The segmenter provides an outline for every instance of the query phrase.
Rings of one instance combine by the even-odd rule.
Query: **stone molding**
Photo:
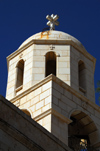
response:
[[[46,116],[51,114],[54,115],[59,118],[63,121],[67,123],[68,124],[69,124],[73,121],[71,120],[58,112],[52,108],[42,113],[34,118],[35,121],[38,121],[43,118],[46,117]]]
[[[16,95],[13,99],[9,100],[13,103],[18,100],[25,96],[31,92],[35,90],[46,83],[50,81],[54,81],[55,82],[62,87],[74,95],[80,99],[84,102],[85,102],[95,109],[99,112],[100,112],[100,107],[93,102],[91,101],[87,98],[78,92],[67,84],[61,80],[57,77],[52,74],[48,76],[44,79],[42,80],[41,81],[30,88],[22,92],[22,93],[17,96]]]
[[[7,57],[7,67],[9,65],[9,61],[17,55],[22,52],[29,47],[34,44],[46,44],[44,45],[49,44],[64,45],[70,45],[77,49],[78,50],[85,56],[89,59],[94,62],[94,70],[95,68],[96,59],[83,48],[78,45],[73,41],[71,39],[65,40],[48,40],[38,39],[34,39],[29,42],[30,43],[25,44],[25,45],[14,52]]]

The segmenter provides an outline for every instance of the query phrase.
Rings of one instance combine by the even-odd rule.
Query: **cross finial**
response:
[[[60,17],[57,15],[52,14],[51,16],[47,15],[46,18],[47,19],[49,20],[47,23],[48,26],[50,26],[50,30],[55,30],[55,25],[58,26],[59,24],[60,23],[56,20]]]

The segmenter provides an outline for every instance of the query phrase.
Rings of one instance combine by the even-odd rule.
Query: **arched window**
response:
[[[83,90],[81,89],[86,90],[86,70],[84,62],[80,60],[78,64],[78,68],[79,82],[79,89],[81,90]]]
[[[53,52],[48,52],[46,55],[46,68],[45,66],[46,69],[45,76],[48,76],[50,74],[54,74],[56,77],[56,54]]]
[[[16,79],[17,77],[16,82],[16,88],[21,87],[19,86],[23,85],[23,81],[24,67],[24,61],[22,60],[20,60],[17,65],[17,75]]]

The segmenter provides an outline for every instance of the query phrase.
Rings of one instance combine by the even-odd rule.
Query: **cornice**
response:
[[[52,108],[42,113],[34,118],[35,121],[38,121],[43,118],[47,116],[48,115],[52,114],[59,118],[63,121],[67,123],[68,124],[69,124],[73,121],[71,120],[58,112]]]
[[[43,39],[33,39],[28,43],[26,44],[22,47],[15,51],[7,57],[7,66],[9,63],[9,61],[20,53],[22,52],[29,47],[34,44],[48,44],[63,45],[70,45],[77,49],[78,50],[85,56],[89,59],[94,62],[94,66],[95,66],[96,60],[93,56],[86,51],[84,47],[83,48],[76,43],[70,39],[66,40],[58,40],[60,39],[56,40],[52,40],[46,39],[47,40]]]
[[[28,89],[23,92],[17,96],[16,96],[12,99],[9,101],[13,103],[18,100],[30,93],[36,89],[40,87],[46,83],[50,81],[54,81],[55,82],[62,87],[68,91],[73,94],[84,102],[85,102],[95,109],[100,112],[100,107],[93,102],[91,101],[87,98],[74,89],[64,82],[57,77],[52,74],[48,76],[44,79],[35,85]]]

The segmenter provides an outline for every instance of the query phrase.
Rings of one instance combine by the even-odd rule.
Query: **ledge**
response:
[[[87,56],[86,57],[94,62],[94,69],[95,71],[95,66],[96,60],[93,56],[86,51],[85,48],[80,47],[80,46],[70,39],[64,40],[51,40],[45,39],[47,40],[43,39],[32,39],[29,43],[25,44],[25,45],[14,52],[7,57],[7,65],[9,65],[9,60],[10,60],[23,51],[29,47],[34,44],[48,44],[63,45],[70,45],[77,49],[83,54],[85,55],[83,56]]]
[[[48,115],[52,114],[59,118],[63,121],[67,123],[68,124],[69,124],[73,121],[63,115],[59,113],[55,110],[52,108],[48,110],[39,115],[34,118],[35,121],[38,121],[43,118],[47,116]]]
[[[20,86],[14,90],[17,92],[20,91],[23,87],[23,85]]]
[[[46,83],[50,81],[54,81],[55,82],[68,91],[79,98],[83,101],[90,105],[92,107],[100,112],[100,107],[93,102],[92,102],[87,98],[83,95],[78,92],[67,84],[61,80],[57,77],[52,74],[48,76],[44,79],[35,85],[28,89],[23,92],[17,96],[16,95],[13,99],[9,100],[13,103],[26,95],[35,90]]]
[[[86,93],[86,90],[79,86],[79,90],[84,93]]]

